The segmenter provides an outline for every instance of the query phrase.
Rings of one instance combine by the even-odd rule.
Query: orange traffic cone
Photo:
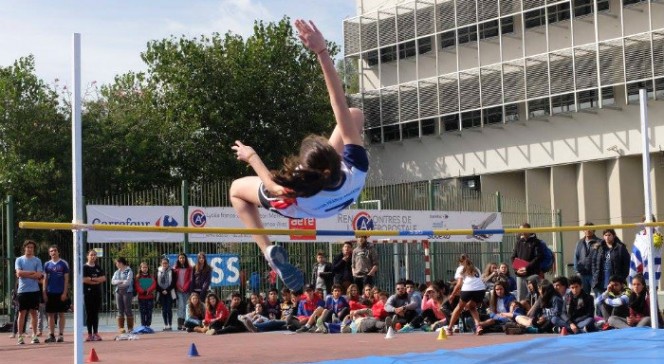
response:
[[[94,348],[92,348],[88,358],[86,360],[87,363],[98,362],[100,361],[96,352]]]
[[[566,327],[563,327],[560,332],[561,337],[562,336],[566,336],[568,335],[568,331]]]

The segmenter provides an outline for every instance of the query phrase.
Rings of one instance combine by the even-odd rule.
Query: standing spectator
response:
[[[595,235],[595,230],[588,229],[584,231],[584,237],[577,242],[574,258],[574,269],[576,273],[581,279],[583,283],[583,287],[584,292],[588,293],[592,292],[592,280],[593,276],[591,254],[591,250],[593,245],[601,240]],[[594,226],[593,222],[587,222],[584,226]]]
[[[117,318],[118,331],[121,333],[130,332],[133,330],[134,322],[134,318],[132,310],[132,304],[134,289],[133,285],[134,281],[134,275],[127,261],[123,256],[116,259],[115,265],[117,269],[114,273],[111,282],[112,285],[116,286],[115,291],[115,298],[118,311]],[[127,324],[127,331],[125,331],[125,317]]]
[[[645,277],[638,273],[632,280],[632,293],[629,297],[628,308],[629,306],[629,312],[626,318],[616,315],[609,316],[609,324],[613,327],[617,328],[638,327],[646,327],[651,325],[649,294],[646,285]]]
[[[596,331],[594,320],[594,310],[593,299],[591,295],[583,290],[583,278],[580,276],[572,276],[569,280],[569,291],[563,296],[564,308],[562,316],[566,323],[566,327],[569,332],[576,334],[582,332],[591,332]]]
[[[65,313],[68,309],[69,272],[70,272],[68,263],[64,260],[60,259],[58,247],[52,244],[49,248],[49,254],[52,259],[44,264],[44,287],[43,296],[46,307],[46,313],[48,314],[49,336],[45,341],[47,343],[56,343],[55,332],[55,315],[58,314],[59,335],[56,342],[62,342],[64,341],[63,333],[65,325]]]
[[[149,271],[149,265],[145,262],[141,262],[139,272],[135,279],[134,289],[138,297],[139,309],[142,326],[150,327],[152,319],[157,283],[155,278]]]
[[[173,318],[172,305],[173,301],[177,297],[175,293],[175,287],[177,279],[176,275],[173,269],[170,268],[168,259],[164,257],[161,261],[161,265],[158,269],[157,274],[157,290],[159,293],[159,299],[162,309],[162,315],[164,322],[164,331],[172,331],[172,316]]]
[[[207,261],[205,253],[201,251],[197,256],[197,262],[194,268],[193,274],[192,287],[192,292],[197,292],[199,295],[199,297],[205,297],[210,286],[211,282],[211,278],[212,270]]]
[[[652,255],[654,257],[653,264],[655,271],[655,285],[658,285],[661,274],[661,259],[664,244],[662,242],[662,235],[657,228],[649,227],[637,232],[634,242],[631,255],[629,278],[628,282],[632,282],[632,278],[638,274],[642,274],[647,283],[649,277],[649,273],[648,269],[650,253],[650,240],[647,235],[647,229],[651,229],[654,252]],[[656,221],[654,214],[651,218],[652,222]],[[643,216],[641,221],[645,223],[645,216]]]
[[[333,263],[334,284],[340,284],[346,291],[353,282],[352,265],[352,251],[353,253],[352,242],[346,241],[343,245],[341,253],[334,258]]]
[[[595,300],[595,304],[599,306],[603,317],[606,322],[602,329],[606,329],[612,324],[623,320],[619,318],[626,319],[629,314],[629,304],[632,293],[626,286],[624,279],[620,276],[614,275],[609,278],[606,291],[600,294]]]
[[[615,230],[611,229],[606,229],[603,233],[604,240],[595,244],[592,254],[593,260],[593,278],[592,285],[596,298],[602,294],[608,287],[610,281],[610,277],[615,275],[621,278],[624,283],[629,274],[630,256],[625,246],[616,235]]]
[[[174,268],[176,279],[177,312],[178,318],[178,330],[185,330],[186,328],[184,325],[186,317],[186,307],[187,307],[191,290],[193,270],[190,266],[187,256],[183,253],[180,253]]]
[[[463,310],[467,309],[474,320],[477,335],[483,335],[483,329],[480,323],[479,313],[477,307],[482,304],[485,296],[486,287],[481,278],[481,272],[474,265],[468,256],[462,254],[459,260],[459,266],[455,273],[456,285],[449,298],[459,295],[459,302],[454,310],[448,327],[446,330],[447,335],[452,335],[452,325],[456,323]]]
[[[361,292],[365,284],[375,285],[374,278],[378,268],[378,260],[376,252],[372,245],[368,243],[368,236],[361,236],[357,238],[357,246],[352,253],[352,268],[353,280]]]
[[[86,322],[88,334],[86,341],[100,341],[102,340],[98,333],[99,319],[99,312],[101,308],[102,299],[101,286],[106,280],[105,272],[101,266],[97,264],[97,254],[95,250],[89,250],[86,263],[83,267],[83,287],[84,299],[86,318]]]
[[[527,277],[536,274],[541,275],[540,263],[542,259],[541,245],[543,242],[534,234],[527,231],[521,234],[520,238],[515,245],[512,256],[512,262],[515,267],[515,273],[517,277],[517,299],[521,300],[525,299],[527,291],[526,282]],[[525,229],[532,228],[528,222],[521,224],[520,228]],[[522,266],[514,263],[517,258],[526,266]]]
[[[15,269],[18,280],[17,300],[19,304],[18,327],[18,344],[23,346],[24,342],[23,334],[25,330],[26,315],[30,315],[33,335],[31,343],[38,344],[40,339],[36,336],[37,330],[37,312],[41,298],[38,281],[43,277],[43,269],[41,260],[35,256],[36,244],[33,240],[26,240],[23,244],[24,255],[17,258],[15,262]]]
[[[332,264],[326,261],[325,255],[323,251],[318,251],[316,258],[317,262],[314,266],[312,270],[312,283],[316,289],[324,289],[324,295],[330,294],[332,290],[333,278],[333,270]]]

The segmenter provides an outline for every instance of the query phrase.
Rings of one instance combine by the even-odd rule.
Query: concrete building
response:
[[[357,0],[357,16],[344,20],[344,57],[360,66],[360,94],[351,96],[351,103],[363,108],[367,117],[366,130],[372,164],[370,179],[386,181],[445,180],[452,184],[489,193],[497,191],[528,203],[562,210],[563,225],[638,222],[644,212],[641,140],[638,89],[648,89],[653,210],[659,219],[664,218],[664,190],[657,189],[664,179],[664,1],[630,0],[408,0]],[[570,263],[579,232],[564,233],[566,263]],[[618,236],[631,247],[635,230],[618,231]]]

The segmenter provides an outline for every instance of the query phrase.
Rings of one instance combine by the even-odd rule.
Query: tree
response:
[[[359,81],[359,75],[357,65],[357,60],[349,59],[344,59],[337,60],[336,67],[337,71],[344,85],[345,93],[351,95],[356,94],[360,92]]]
[[[57,93],[36,76],[33,56],[18,59],[12,66],[4,68],[0,67],[0,192],[3,196],[14,195],[16,203],[15,216],[17,220],[65,221],[71,220],[71,202],[70,129],[67,119],[67,111],[62,107]],[[29,233],[19,231],[19,240],[27,234],[36,239],[48,237],[50,233],[34,231]]]

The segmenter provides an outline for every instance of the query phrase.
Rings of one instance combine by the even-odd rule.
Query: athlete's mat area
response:
[[[588,334],[536,338],[526,341],[454,350],[439,350],[428,353],[414,353],[392,356],[370,356],[353,359],[338,360],[319,362],[324,364],[349,363],[367,364],[428,363],[440,362],[451,363],[547,363],[565,364],[580,363],[637,363],[641,364],[650,363],[664,363],[664,330],[656,330],[649,328],[631,328],[627,329],[612,330]],[[453,336],[447,340],[454,340]]]

